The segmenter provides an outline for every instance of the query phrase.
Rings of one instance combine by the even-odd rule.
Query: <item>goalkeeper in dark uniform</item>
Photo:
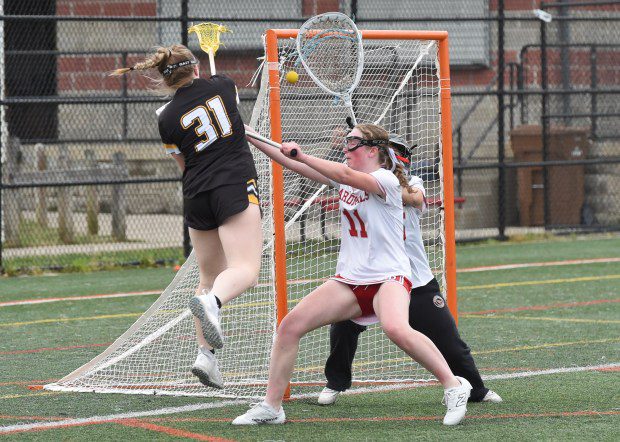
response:
[[[425,335],[433,342],[444,357],[453,373],[468,380],[472,386],[469,402],[501,402],[502,398],[484,385],[468,346],[460,337],[456,324],[442,297],[439,285],[431,271],[423,244],[420,228],[420,218],[425,207],[425,192],[422,180],[413,175],[409,182],[415,193],[403,192],[405,216],[405,249],[409,258],[414,282],[409,307],[409,324],[415,330]],[[350,388],[352,380],[352,364],[357,348],[359,335],[368,328],[348,320],[331,325],[330,331],[330,353],[325,366],[327,385],[319,395],[318,402],[323,405],[330,405],[334,403],[341,392]],[[390,145],[402,155],[408,156],[409,148],[403,139],[397,135],[390,135]],[[397,157],[404,163],[409,163],[405,157]]]
[[[113,74],[119,75],[136,70],[155,70],[161,78],[159,85],[166,92],[173,95],[172,100],[159,110],[159,131],[165,150],[172,155],[183,172],[182,182],[184,203],[183,210],[200,273],[200,282],[195,296],[190,302],[190,308],[195,318],[200,349],[192,371],[204,385],[223,389],[223,381],[213,349],[223,347],[223,336],[219,321],[220,308],[257,283],[259,273],[263,242],[256,171],[253,158],[246,140],[244,125],[237,106],[238,98],[236,86],[230,78],[222,75],[214,75],[207,79],[200,78],[198,62],[188,48],[182,45],[168,47],[161,47],[144,61],[129,68],[118,69]]]

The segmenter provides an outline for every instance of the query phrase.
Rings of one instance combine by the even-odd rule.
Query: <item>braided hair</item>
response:
[[[184,45],[177,44],[169,47],[157,47],[154,53],[148,56],[142,61],[130,67],[125,67],[114,70],[110,75],[115,76],[120,76],[132,71],[144,71],[156,68],[161,77],[153,80],[158,88],[173,92],[193,79],[193,65],[198,64],[190,50]]]

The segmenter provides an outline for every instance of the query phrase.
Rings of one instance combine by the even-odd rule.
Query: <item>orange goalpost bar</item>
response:
[[[286,244],[284,214],[284,186],[282,166],[272,160],[272,169],[274,225],[275,282],[277,310],[277,322],[280,323],[287,313]],[[279,67],[277,41],[279,36],[277,30],[268,30],[266,36],[267,49],[266,60],[268,67],[270,90],[269,94],[270,108],[271,139],[279,143],[282,143],[282,131],[280,114],[281,110],[280,106]]]
[[[284,183],[282,166],[272,161],[272,188],[273,202],[274,238],[275,279],[277,322],[278,326],[286,315],[288,311],[286,261],[286,245],[284,211]],[[269,90],[271,139],[279,143],[282,143],[282,133],[280,113],[280,100],[278,47],[277,43],[278,37],[277,32],[269,29],[266,34],[266,60],[268,68],[270,91]],[[284,394],[284,399],[288,399],[290,395],[290,382]]]
[[[454,194],[453,171],[452,144],[451,105],[449,55],[449,47],[447,33],[444,39],[439,40],[440,80],[441,108],[441,118],[443,178],[443,196],[445,237],[444,241],[445,253],[445,271],[447,303],[456,323],[458,324],[458,309],[456,283],[456,257],[454,211]]]
[[[454,225],[454,208],[451,113],[450,76],[448,46],[448,35],[447,31],[361,30],[363,39],[397,40],[402,39],[437,40],[439,44],[440,76],[440,87],[443,178],[443,196],[445,236],[445,269],[447,304],[456,321],[458,321],[456,282],[456,259]],[[274,229],[275,280],[278,325],[288,312],[287,301],[286,248],[284,212],[283,174],[282,167],[276,163],[272,161]],[[296,38],[298,33],[297,29],[271,29],[266,32],[266,61],[268,65],[270,110],[271,138],[277,142],[282,143],[282,131],[280,115],[280,87],[278,51],[278,39]]]

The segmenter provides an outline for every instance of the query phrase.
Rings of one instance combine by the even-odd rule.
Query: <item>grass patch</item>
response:
[[[63,241],[59,234],[59,230],[56,228],[42,226],[35,221],[27,220],[22,220],[20,224],[18,244],[12,245],[13,248],[36,247],[69,244],[91,244],[114,243],[118,241],[109,235],[94,235],[90,234],[80,235],[75,235],[71,242]]]
[[[248,408],[244,405],[141,418],[144,422],[206,436],[242,441],[271,440],[310,441],[380,441],[461,439],[478,441],[567,440],[620,440],[617,371],[587,371],[508,379],[496,379],[485,382],[505,399],[501,404],[470,404],[464,424],[454,428],[442,427],[441,388],[437,386],[382,393],[343,395],[333,407],[319,407],[315,397],[284,403],[289,423],[285,425],[243,428],[232,427],[229,422]],[[468,344],[482,375],[512,374],[526,371],[618,363],[619,303],[600,303],[571,307],[553,307],[557,304],[619,298],[618,280],[603,279],[605,275],[620,274],[618,262],[459,274],[460,287],[505,283],[509,285],[459,291],[459,308],[461,312],[518,307],[546,306],[550,308],[462,316],[459,322],[461,336]],[[0,356],[4,375],[0,387],[0,426],[45,421],[50,418],[75,418],[118,414],[213,402],[220,403],[222,399],[83,393],[55,393],[27,390],[26,385],[60,378],[101,353],[107,344],[124,332],[158,296],[152,295],[26,305],[0,308]],[[163,289],[175,276],[171,268],[135,268],[100,272],[0,278],[2,301],[51,297],[63,297]],[[608,257],[618,246],[618,238],[590,238],[567,241],[504,243],[459,247],[459,261],[477,265],[569,259]],[[174,436],[153,430],[104,423],[12,435],[20,440],[174,440]],[[235,349],[233,357],[248,358],[244,349]],[[561,282],[579,277],[593,277],[587,281]],[[303,255],[290,260],[303,266]],[[356,374],[363,375],[364,366],[355,366]],[[306,389],[318,394],[320,384]],[[325,352],[326,348],[312,348],[311,353]],[[518,284],[530,280],[533,285]]]
[[[554,236],[549,240],[544,237],[525,241],[509,241],[503,242],[491,240],[475,244],[458,244],[457,249],[457,267],[462,268],[501,264],[509,264],[577,259],[616,257],[620,248],[620,235],[616,234],[600,234],[602,235]]]
[[[181,263],[185,261],[182,248],[163,248],[159,249],[135,250],[128,251],[89,253],[76,253],[50,256],[46,255],[38,256],[7,258],[3,259],[3,271],[5,275],[12,276],[28,274],[32,275],[39,274],[49,270],[68,273],[75,272],[82,273],[96,271],[118,269],[129,266],[146,267],[153,267]]]

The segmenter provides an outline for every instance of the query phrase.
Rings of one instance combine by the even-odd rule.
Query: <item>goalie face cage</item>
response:
[[[170,284],[150,308],[103,353],[57,382],[44,387],[49,390],[66,391],[252,398],[264,396],[268,374],[269,358],[277,322],[304,296],[334,273],[339,243],[339,214],[335,191],[309,182],[274,165],[262,154],[254,152],[263,204],[264,254],[258,285],[223,307],[221,322],[226,339],[224,348],[216,353],[225,382],[224,391],[203,387],[190,372],[198,351],[193,319],[186,305],[200,282],[198,268],[193,252]],[[410,145],[417,144],[412,160],[424,179],[429,202],[443,201],[443,208],[433,203],[421,222],[430,263],[446,294],[453,313],[456,307],[449,80],[446,33],[414,32],[363,31],[366,64],[360,83],[353,95],[353,103],[360,122],[376,122],[405,137]],[[295,85],[280,80],[295,63],[295,31],[272,31],[267,32],[267,59],[251,125],[263,135],[278,141],[295,139],[308,148],[309,153],[339,160],[348,110],[320,88],[302,71]],[[361,335],[354,365],[354,384],[371,385],[430,379],[430,375],[386,339],[379,327],[373,326]],[[292,382],[295,394],[301,391],[318,393],[324,384],[323,367],[329,352],[329,327],[322,327],[302,339]]]

